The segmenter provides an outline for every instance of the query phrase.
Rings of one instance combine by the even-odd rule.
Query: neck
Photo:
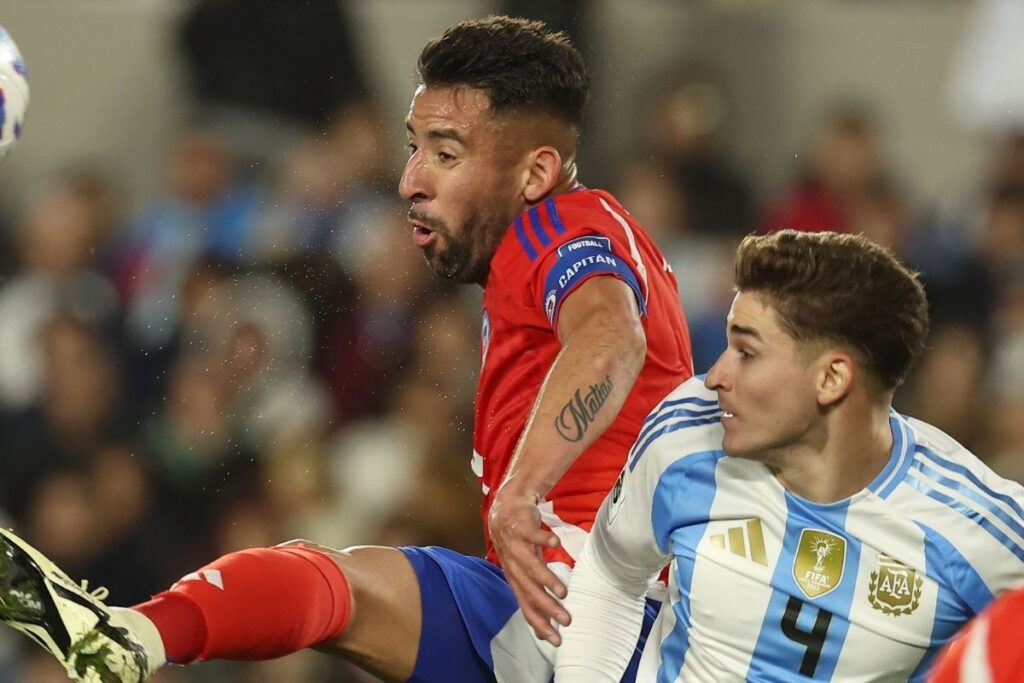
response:
[[[893,440],[888,418],[889,405],[876,406],[864,406],[865,410],[856,410],[849,406],[840,407],[824,418],[820,432],[807,443],[798,445],[768,465],[786,489],[809,501],[826,504],[845,499],[862,490],[876,478],[890,459]]]

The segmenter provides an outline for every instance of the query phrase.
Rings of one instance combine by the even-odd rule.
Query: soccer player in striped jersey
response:
[[[577,178],[575,146],[590,81],[581,57],[563,34],[550,34],[540,22],[494,17],[459,24],[426,45],[419,59],[420,79],[406,122],[410,154],[398,190],[410,204],[411,235],[438,276],[483,287],[481,363],[475,407],[473,468],[480,481],[488,558],[469,557],[441,548],[356,547],[340,552],[305,543],[231,553],[184,577],[169,590],[132,609],[111,608],[73,582],[40,553],[14,535],[0,529],[0,618],[42,643],[78,681],[138,681],[166,663],[214,659],[267,659],[314,646],[351,660],[386,680],[428,683],[550,680],[556,633],[552,622],[568,620],[559,602],[569,571],[646,415],[680,380],[693,374],[689,340],[672,271],[650,238],[609,193],[584,187]]]
[[[892,410],[891,399],[924,345],[928,325],[925,295],[917,278],[886,251],[860,236],[788,232],[749,237],[739,246],[734,270],[737,292],[727,320],[728,347],[704,378],[692,378],[668,395],[646,420],[618,482],[603,505],[572,578],[565,606],[572,616],[555,663],[557,683],[617,681],[635,642],[648,583],[671,561],[669,594],[645,646],[637,681],[686,682],[825,680],[840,681],[923,680],[937,652],[966,622],[1009,586],[1024,579],[1024,488],[1001,478],[941,430]]]

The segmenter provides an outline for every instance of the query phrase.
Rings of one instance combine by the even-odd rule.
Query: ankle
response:
[[[201,653],[206,641],[207,631],[204,617],[199,607],[185,595],[170,590],[156,596],[148,602],[135,606],[128,611],[137,615],[149,625],[148,633],[155,634],[155,639],[159,644],[160,654],[163,661],[161,665],[168,662],[182,664],[194,661]]]

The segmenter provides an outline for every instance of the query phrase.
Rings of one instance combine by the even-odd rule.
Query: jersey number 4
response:
[[[805,647],[806,651],[801,662],[799,673],[808,677],[813,677],[827,636],[827,632],[833,615],[826,610],[819,608],[812,628],[808,631],[799,629],[797,621],[805,603],[799,599],[791,596],[788,601],[781,622],[781,628],[784,635],[789,639]]]

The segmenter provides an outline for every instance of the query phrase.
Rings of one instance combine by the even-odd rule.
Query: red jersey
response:
[[[1010,683],[1024,680],[1024,613],[1024,588],[1019,588],[1000,596],[983,612],[972,621],[959,636],[946,647],[928,677],[929,683]]]
[[[650,238],[610,194],[583,188],[548,199],[515,218],[495,252],[484,291],[481,354],[482,361],[475,406],[473,470],[480,479],[484,496],[482,510],[489,560],[498,561],[486,526],[489,511],[543,382],[561,348],[556,332],[560,305],[579,285],[594,276],[615,276],[629,285],[637,298],[647,341],[647,355],[642,370],[616,419],[594,444],[586,449],[540,504],[543,523],[559,537],[563,546],[555,550],[545,549],[546,561],[572,563],[580,552],[601,503],[615,481],[646,416],[667,393],[693,374],[690,342],[672,269]],[[577,425],[569,413],[558,426],[571,431]]]

